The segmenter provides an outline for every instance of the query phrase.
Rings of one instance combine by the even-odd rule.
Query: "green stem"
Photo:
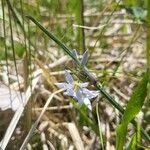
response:
[[[76,6],[76,20],[78,25],[84,26],[84,13],[83,15],[84,11],[84,0],[77,0],[76,3],[77,3]],[[77,37],[78,49],[79,49],[81,53],[85,50],[85,41],[84,28],[80,28],[79,26],[78,31]]]
[[[147,67],[150,68],[150,0],[147,0],[147,11],[148,9],[147,17],[147,21],[148,25],[147,30],[147,51],[146,49],[147,55]]]

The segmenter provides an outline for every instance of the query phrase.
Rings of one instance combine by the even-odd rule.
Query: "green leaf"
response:
[[[79,119],[81,119],[82,117],[83,121],[79,123],[84,123],[82,124],[81,125],[85,124],[84,125],[86,124],[87,125],[90,127],[91,127],[92,130],[98,135],[99,135],[99,131],[97,125],[97,124],[94,119],[94,118],[91,119],[88,114],[86,105],[83,104],[81,107],[77,102],[72,99],[70,100],[74,107],[79,111],[80,115],[81,118]]]
[[[138,145],[140,142],[141,137],[140,128],[141,126],[138,122],[137,127],[137,129],[135,134],[133,135],[129,144],[127,148],[127,150],[135,150],[138,146]]]
[[[86,125],[86,121],[84,121],[88,119],[85,119],[85,116],[88,117],[88,113],[87,106],[84,104],[80,106],[80,112],[79,110],[80,115],[79,116],[79,120],[80,126],[82,126]],[[83,116],[83,114],[84,114],[84,115]]]
[[[128,150],[135,150],[136,149],[137,141],[136,134],[134,134],[131,140],[127,149]]]
[[[144,8],[146,6],[146,2],[143,0],[124,0],[123,4],[128,7],[139,7]]]
[[[123,150],[123,146],[124,144],[127,131],[127,127],[131,120],[133,120],[136,115],[138,114],[142,107],[146,96],[147,94],[147,85],[149,77],[148,71],[144,74],[143,78],[134,91],[128,103],[125,111],[121,122],[119,126],[117,127],[117,131],[116,148],[118,150]]]
[[[18,57],[19,56],[21,58],[22,58],[25,50],[25,46],[22,44],[18,42],[16,42],[15,45],[15,51]]]
[[[134,0],[125,0],[124,3],[126,6],[132,6],[136,5],[136,1]]]

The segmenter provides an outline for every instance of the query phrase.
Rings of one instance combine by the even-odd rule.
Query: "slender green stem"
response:
[[[150,1],[148,0],[147,1],[147,11],[148,9],[147,17],[147,21],[148,25],[147,30],[147,51],[146,49],[147,55],[147,67],[150,68]]]
[[[76,6],[76,13],[75,11],[76,15],[75,13],[76,17],[76,20],[79,26],[80,25],[84,26],[84,13],[83,15],[84,11],[84,0],[77,0],[76,3],[77,3]],[[84,28],[78,28],[77,41],[78,44],[78,48],[82,54],[83,50],[85,50],[85,39]]]
[[[146,40],[147,44],[146,50],[147,62],[148,73],[149,77],[148,75],[149,80],[149,84],[150,82],[150,0],[147,0],[147,12],[148,10],[147,17],[147,42]],[[147,99],[145,103],[145,107],[146,105],[144,112],[145,110],[145,113],[149,112],[150,108],[150,83],[149,85],[148,83]]]
[[[28,40],[28,41],[27,45],[28,43],[32,46],[32,50],[33,49],[37,50],[36,49],[34,45],[31,41],[29,37],[27,35],[23,24],[20,20],[17,14],[14,9],[14,8],[11,3],[10,0],[6,0],[7,6],[8,6],[11,13],[11,14],[16,21],[22,31],[23,31],[24,35],[25,37],[26,35],[26,40]],[[23,19],[23,21],[24,21],[24,20]],[[38,51],[37,52],[38,54]]]
[[[23,31],[24,33],[24,28],[21,22],[15,12],[12,5],[9,0],[6,0],[6,2],[13,16]]]
[[[9,66],[8,68],[9,65],[8,58],[8,50],[6,42],[7,44],[6,40],[7,38],[6,31],[5,18],[5,10],[4,1],[6,0],[1,0],[2,7],[3,17],[3,31],[4,35],[5,39],[4,37],[5,52],[6,68],[7,70],[8,81],[9,86],[11,83],[10,76]],[[10,99],[12,99],[11,91],[10,86],[7,87],[9,87]]]
[[[104,24],[106,24],[102,29],[100,32],[100,34],[99,34],[97,39],[92,49],[92,53],[91,54],[93,53],[96,46],[99,40],[100,41],[102,37],[103,39],[103,35],[105,32],[106,27],[108,26],[110,22],[113,15],[117,9],[121,1],[122,0],[119,0],[117,3],[117,4],[111,13],[106,21],[106,23]],[[100,47],[101,45],[103,43],[100,43]],[[101,17],[101,16],[100,15],[100,17]]]
[[[11,45],[13,57],[13,59],[15,67],[16,74],[18,83],[19,91],[21,91],[20,82],[18,74],[17,64],[16,59],[15,47],[14,42],[13,33],[12,24],[11,13],[8,5],[8,11],[9,21],[10,35],[11,41]],[[21,98],[22,100],[22,94],[20,94]]]

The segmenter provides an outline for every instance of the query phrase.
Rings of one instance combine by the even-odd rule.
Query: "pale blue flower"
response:
[[[57,86],[62,89],[65,90],[64,94],[70,96],[71,96],[76,99],[79,103],[81,106],[84,103],[91,111],[92,109],[92,108],[91,104],[90,99],[97,97],[99,93],[99,91],[88,90],[86,87],[87,87],[89,83],[88,82],[82,83],[78,83],[74,81],[72,76],[71,75],[68,71],[65,71],[65,76],[66,82],[60,83],[56,83]]]
[[[88,50],[86,50],[83,55],[80,62],[81,64],[81,66],[85,66],[87,64],[88,58]],[[78,55],[76,49],[73,49],[72,52],[73,56],[77,59],[78,59]],[[75,60],[74,62],[76,63]]]

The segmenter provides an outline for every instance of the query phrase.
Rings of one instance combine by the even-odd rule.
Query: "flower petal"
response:
[[[83,83],[80,83],[80,87],[83,88],[87,87],[89,83],[87,82]]]
[[[83,90],[83,94],[85,94],[88,99],[91,99],[97,97],[99,95],[99,91],[91,91],[86,88],[81,89]]]
[[[66,92],[64,92],[64,95],[66,95],[74,97],[75,95],[75,94],[72,88],[68,88]]]
[[[90,100],[86,97],[86,98],[83,99],[84,103],[88,108],[90,110],[92,110],[92,108]]]
[[[75,99],[76,98],[78,100],[79,104],[83,104],[83,98],[82,91],[79,89],[76,93]]]
[[[76,59],[78,57],[76,49],[73,49],[72,52],[73,55]]]
[[[68,83],[73,84],[74,81],[70,73],[66,70],[65,71],[65,78]]]
[[[88,60],[88,50],[86,50],[83,55],[82,59],[81,60],[81,65],[84,66],[85,66]]]
[[[66,89],[68,88],[68,84],[66,83],[55,83],[55,85],[61,89],[67,90]]]

